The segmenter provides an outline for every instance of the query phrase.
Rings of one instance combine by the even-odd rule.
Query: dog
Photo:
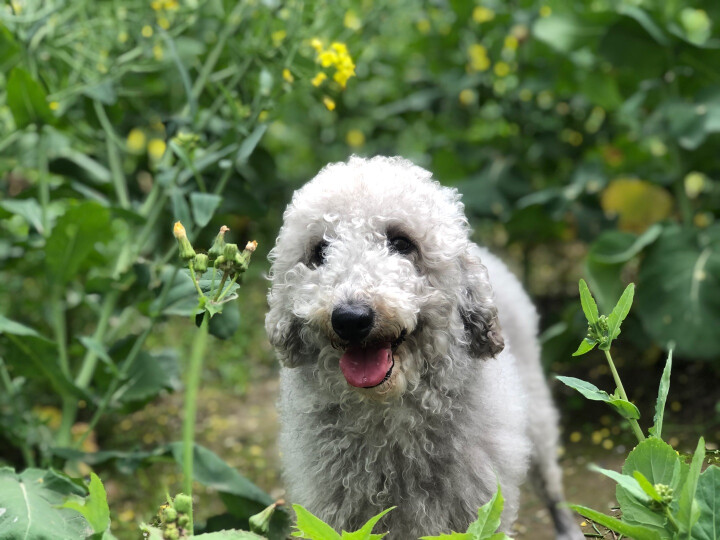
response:
[[[433,180],[431,173],[402,158],[377,157],[369,159],[352,156],[347,163],[331,163],[294,194],[270,258],[271,263],[266,332],[281,362],[280,439],[284,479],[290,500],[299,503],[338,530],[354,531],[381,510],[395,506],[380,522],[389,539],[405,540],[454,531],[464,531],[500,486],[505,502],[500,531],[509,532],[518,512],[520,488],[529,473],[552,515],[558,540],[578,540],[584,538],[563,500],[561,472],[556,459],[557,415],[541,368],[537,313],[522,286],[499,259],[470,240],[470,229],[458,192]]]

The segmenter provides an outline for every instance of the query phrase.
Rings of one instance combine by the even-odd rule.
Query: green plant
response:
[[[662,434],[665,406],[669,390],[672,364],[672,349],[669,356],[660,382],[653,423],[646,438],[637,421],[640,417],[639,410],[629,402],[610,354],[610,346],[620,333],[620,325],[629,312],[633,300],[634,284],[629,284],[609,316],[599,315],[595,302],[585,282],[580,280],[581,303],[588,323],[588,333],[575,354],[585,354],[597,345],[605,354],[617,386],[615,392],[611,395],[582,380],[558,376],[560,381],[582,393],[586,398],[607,402],[629,422],[640,443],[629,453],[620,473],[596,467],[591,468],[617,481],[616,496],[620,505],[621,519],[612,517],[583,506],[570,505],[575,511],[615,532],[637,540],[681,539],[702,540],[718,538],[717,519],[717,508],[720,503],[720,468],[712,464],[702,471],[705,454],[705,442],[701,436],[689,465],[671,446],[662,440]]]

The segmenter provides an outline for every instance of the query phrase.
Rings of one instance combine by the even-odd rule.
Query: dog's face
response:
[[[349,162],[328,166],[313,180],[296,193],[284,216],[284,224],[270,258],[273,262],[266,329],[285,367],[313,366],[315,376],[331,393],[340,394],[350,390],[371,398],[396,397],[419,386],[424,378],[455,356],[452,348],[467,348],[473,358],[492,356],[502,349],[502,341],[485,269],[473,254],[466,220],[457,193],[432,181],[428,172],[403,160],[380,158],[365,160],[353,157]]]

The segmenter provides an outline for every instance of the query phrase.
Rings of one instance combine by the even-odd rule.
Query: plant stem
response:
[[[200,288],[196,274],[194,270],[192,262],[188,265],[188,266],[193,283],[200,297],[200,298],[204,298],[205,296],[201,288]]]
[[[207,344],[209,332],[209,317],[206,313],[194,338],[187,375],[183,422],[183,460],[184,492],[192,498],[193,472],[194,433],[198,390],[200,382],[204,355]],[[193,530],[191,509],[189,531]]]
[[[50,234],[48,215],[48,208],[50,200],[49,181],[49,173],[47,157],[47,150],[42,129],[39,134],[38,146],[39,180],[39,197],[41,208],[41,215],[42,235],[47,238]]]
[[[105,132],[108,157],[111,173],[113,183],[118,200],[122,208],[130,208],[128,191],[125,176],[123,171],[118,149],[115,141],[116,135],[108,117],[101,103],[97,101],[93,101],[93,106],[99,121]]]
[[[107,330],[109,321],[118,299],[120,292],[116,289],[111,291],[105,298],[101,310],[97,326],[93,335],[92,339],[102,346],[105,334]],[[97,354],[93,351],[88,349],[84,357],[80,372],[76,378],[76,385],[82,388],[86,388],[93,376],[97,363]]]
[[[217,290],[217,293],[213,301],[217,302],[223,289],[223,288],[228,276],[228,273],[224,270],[222,278]]]
[[[624,400],[630,402],[624,388],[611,356],[609,350],[604,350],[604,352],[614,379],[621,398]],[[636,419],[627,419],[639,443],[646,439]]]
[[[230,283],[221,294],[217,297],[215,301],[218,302],[222,300],[225,297],[232,287],[232,286],[237,280],[240,274],[235,274]]]

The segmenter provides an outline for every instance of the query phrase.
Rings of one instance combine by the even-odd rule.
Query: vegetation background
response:
[[[150,520],[166,489],[176,493],[181,483],[169,443],[179,439],[182,381],[193,333],[194,289],[177,269],[172,223],[181,219],[196,247],[209,245],[222,224],[239,245],[256,238],[260,244],[237,301],[213,320],[199,403],[198,440],[275,497],[282,494],[275,447],[276,366],[263,332],[266,259],[290,194],[328,162],[359,155],[402,155],[433,171],[437,179],[460,189],[478,241],[491,247],[513,266],[533,295],[542,315],[545,366],[552,373],[588,375],[600,387],[610,388],[610,375],[597,357],[570,358],[586,329],[575,290],[578,277],[586,277],[603,311],[612,307],[629,280],[637,283],[636,305],[624,326],[617,362],[640,409],[654,397],[668,343],[676,343],[672,397],[666,425],[674,447],[687,452],[703,432],[712,451],[720,437],[720,133],[720,4],[712,2],[633,0],[401,1],[147,0],[110,1],[11,0],[0,11],[0,464],[62,468],[77,475],[96,470],[106,483],[117,537],[135,538],[136,522]],[[583,464],[593,460],[612,465],[629,446],[631,434],[611,425],[606,410],[556,387],[564,423],[570,501],[606,507],[613,499],[612,483],[587,475]],[[232,492],[222,481],[205,478],[198,520],[223,512],[223,519],[241,521],[265,500]],[[520,530],[548,530],[546,515],[531,506],[521,519]]]

